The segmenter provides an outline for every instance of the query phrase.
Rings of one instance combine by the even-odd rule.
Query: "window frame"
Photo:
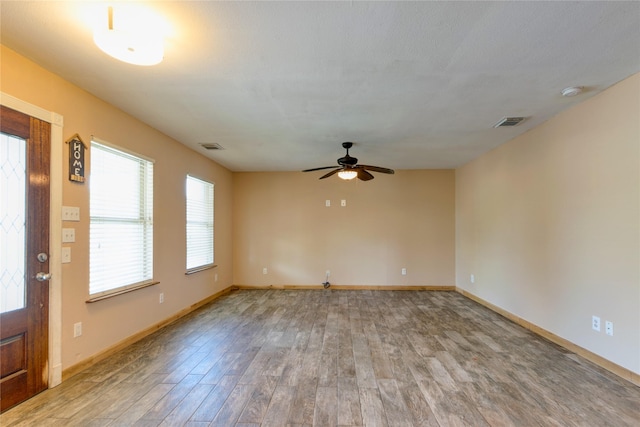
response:
[[[92,137],[91,142],[89,188],[90,195],[89,210],[89,296],[88,302],[93,302],[108,298],[159,283],[154,280],[154,219],[153,215],[154,205],[154,160],[148,157],[108,142]],[[94,264],[94,242],[92,238],[93,225],[99,223],[111,222],[115,225],[142,225],[142,230],[139,242],[143,246],[140,254],[146,262],[142,268],[143,272],[136,282],[121,284],[105,289],[101,287],[92,292],[92,264]],[[95,190],[92,186],[93,178],[95,173],[94,154],[96,150],[101,150],[115,154],[124,159],[128,157],[144,170],[138,172],[139,197],[136,204],[139,211],[138,218],[125,217],[103,216],[94,215],[91,200]],[[142,179],[139,174],[145,174]]]
[[[215,183],[200,178],[191,174],[187,174],[185,178],[185,267],[187,275],[216,267],[215,260]],[[210,228],[210,262],[207,258],[207,262],[189,266],[190,245],[189,232],[189,227],[193,222],[201,225],[204,223],[206,228]],[[210,202],[207,206],[207,215],[211,215],[204,221],[190,221],[190,210],[189,191],[188,189],[190,180],[195,183],[203,184],[207,187],[206,191],[210,192]]]

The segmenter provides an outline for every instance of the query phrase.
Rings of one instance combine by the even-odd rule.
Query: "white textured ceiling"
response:
[[[340,142],[355,141],[351,154],[364,163],[399,169],[448,168],[459,166],[640,70],[640,2],[479,2],[266,2],[152,1],[139,3],[163,17],[169,24],[164,62],[154,67],[139,67],[118,62],[99,51],[92,42],[92,24],[98,3],[70,1],[62,2],[1,1],[1,43],[234,171],[286,171],[331,165],[344,154]],[[531,117],[518,127],[494,129],[493,125],[503,116]],[[573,98],[563,98],[559,91],[570,85],[586,86],[587,92]],[[206,152],[199,143],[218,143],[226,149]]]

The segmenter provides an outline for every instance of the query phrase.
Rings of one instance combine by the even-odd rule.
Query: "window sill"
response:
[[[134,291],[151,286],[161,283],[158,281],[154,281],[152,282],[144,283],[137,286],[127,288],[115,291],[111,293],[90,298],[85,303],[94,303],[99,301],[117,296]]]
[[[208,270],[217,267],[217,265],[215,264],[211,264],[207,265],[196,267],[189,269],[185,272],[185,275],[190,275],[198,272]]]

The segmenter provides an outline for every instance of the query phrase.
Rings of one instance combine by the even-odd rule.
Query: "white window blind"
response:
[[[142,285],[151,281],[153,277],[153,164],[151,160],[144,159],[96,141],[92,141],[91,148],[90,189],[90,294],[92,298],[117,292]]]
[[[187,245],[187,257],[186,266],[187,270],[197,269],[214,264],[214,184],[187,175],[186,184],[186,213],[187,221],[186,225]]]

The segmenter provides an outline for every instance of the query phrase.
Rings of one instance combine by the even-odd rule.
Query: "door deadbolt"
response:
[[[39,253],[37,256],[38,261],[42,263],[47,261],[48,257],[46,253],[42,252],[44,253]]]

